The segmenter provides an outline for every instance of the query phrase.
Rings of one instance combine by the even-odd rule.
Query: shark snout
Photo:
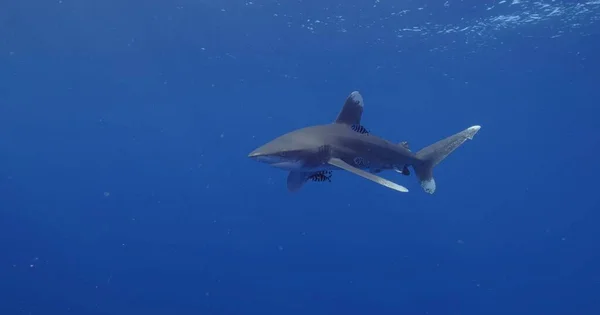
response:
[[[250,158],[258,158],[256,157],[260,156],[260,152],[259,152],[256,150],[253,151],[248,154],[249,159]]]
[[[259,152],[253,152],[248,155],[248,157],[255,161],[272,165],[281,162],[281,160],[276,157],[275,157],[268,155],[263,154]]]
[[[248,157],[259,162],[268,163],[272,162],[272,159],[268,157],[270,156],[265,154],[258,149],[256,149],[248,154]]]

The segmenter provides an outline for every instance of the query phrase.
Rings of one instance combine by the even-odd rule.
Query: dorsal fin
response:
[[[347,98],[342,108],[335,121],[335,123],[350,125],[360,125],[362,115],[364,107],[364,103],[362,97],[358,91],[353,91]]]

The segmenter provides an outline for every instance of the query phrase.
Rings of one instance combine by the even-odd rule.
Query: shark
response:
[[[346,171],[399,192],[408,192],[407,188],[380,176],[381,171],[392,170],[407,176],[411,174],[409,167],[412,168],[422,188],[426,193],[433,194],[436,190],[436,182],[433,175],[433,169],[467,140],[471,140],[482,126],[474,125],[414,152],[410,149],[408,141],[396,143],[373,134],[361,123],[364,106],[363,96],[357,91],[353,91],[347,97],[335,120],[326,124],[314,125],[294,130],[279,136],[249,153],[248,157],[254,160],[288,172],[287,187],[290,192],[295,192],[302,188],[307,181],[331,182],[333,171]]]

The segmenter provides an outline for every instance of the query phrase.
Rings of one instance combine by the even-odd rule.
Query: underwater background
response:
[[[0,315],[35,314],[178,314],[489,314],[600,315],[600,162],[600,1],[508,0],[481,1],[301,0],[174,0],[170,1],[108,0],[1,0],[0,5]],[[383,176],[407,187],[411,192],[402,194],[345,172],[335,172],[330,183],[309,183],[297,193],[287,192],[285,172],[246,158],[249,152],[283,133],[306,126],[333,122],[349,92],[361,92],[366,104],[362,122],[372,133],[395,142],[408,141],[414,151],[475,124],[483,126],[479,133],[434,169],[438,189],[432,196],[424,192],[415,178],[384,171]]]

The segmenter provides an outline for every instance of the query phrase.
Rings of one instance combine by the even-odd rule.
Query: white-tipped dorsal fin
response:
[[[371,173],[362,170],[354,167],[345,162],[340,159],[336,158],[331,158],[328,162],[329,164],[340,168],[372,181],[389,188],[401,192],[408,192],[408,189],[402,186],[383,178]]]
[[[335,121],[335,123],[350,125],[360,125],[362,115],[364,107],[364,103],[361,94],[357,91],[353,91],[347,98],[342,108]]]

